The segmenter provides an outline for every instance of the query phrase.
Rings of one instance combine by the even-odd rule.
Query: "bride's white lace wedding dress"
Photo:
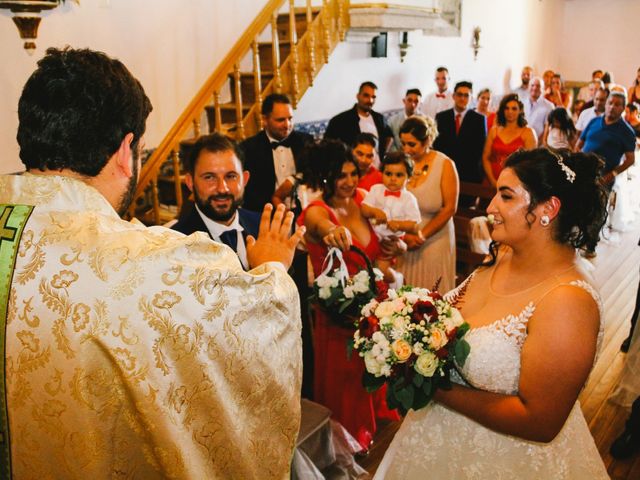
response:
[[[410,410],[373,478],[407,480],[416,479],[489,479],[493,480],[508,479],[562,479],[589,480],[609,478],[577,401],[563,428],[551,443],[539,443],[496,432],[440,404],[433,403],[418,411]],[[535,287],[515,296],[504,296],[504,303],[511,303],[513,315],[502,311],[499,318],[492,323],[469,331],[465,336],[471,347],[471,352],[460,372],[462,377],[453,380],[483,390],[507,394],[517,394],[520,372],[520,353],[527,334],[527,323],[534,314],[537,303],[555,286],[567,283],[584,289],[592,295],[598,304],[602,319],[602,309],[598,294],[587,282],[574,280],[564,283],[556,281]],[[602,336],[601,324],[598,345]],[[480,273],[476,272],[467,282]]]

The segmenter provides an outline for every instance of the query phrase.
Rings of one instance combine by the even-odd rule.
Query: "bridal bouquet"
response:
[[[341,251],[336,248],[330,249],[325,260],[323,271],[315,280],[313,284],[313,292],[311,300],[325,310],[334,321],[345,327],[354,328],[363,306],[379,295],[386,295],[387,286],[383,279],[383,275],[381,271],[372,267],[365,254],[355,247],[350,248],[365,258],[367,268],[360,271],[350,277]],[[334,258],[337,262],[334,268]]]
[[[416,410],[428,404],[437,388],[450,388],[450,372],[454,365],[462,366],[470,350],[469,344],[463,338],[469,327],[459,312],[436,291],[406,286],[397,291],[390,289],[383,300],[373,299],[362,308],[358,326],[353,338],[353,347],[364,360],[366,369],[363,379],[364,386],[371,393],[387,383],[387,403],[390,409],[398,409],[404,416],[410,408]]]

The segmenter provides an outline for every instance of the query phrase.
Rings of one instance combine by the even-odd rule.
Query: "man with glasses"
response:
[[[482,153],[487,133],[485,116],[468,108],[472,92],[472,82],[462,81],[455,85],[453,96],[454,102],[453,108],[437,113],[436,118],[439,134],[434,143],[434,148],[450,157],[455,163],[461,181],[479,183],[482,179]]]

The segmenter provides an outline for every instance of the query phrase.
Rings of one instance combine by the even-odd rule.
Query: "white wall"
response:
[[[353,105],[358,86],[362,81],[371,80],[379,86],[376,109],[382,111],[402,107],[401,100],[407,88],[419,87],[425,95],[434,90],[434,70],[441,65],[447,66],[453,83],[462,79],[473,81],[476,92],[487,86],[498,93],[518,84],[522,67],[529,64],[540,70],[547,65],[557,63],[555,49],[549,47],[550,38],[554,36],[563,14],[563,0],[467,0],[462,3],[461,37],[444,37],[424,36],[421,31],[412,31],[409,35],[410,48],[402,64],[400,60],[397,32],[388,35],[387,58],[370,58],[370,46],[366,43],[346,42],[339,45],[333,55],[299,105],[296,114],[297,122],[327,118]],[[482,46],[475,61],[471,47],[473,31],[477,25],[481,28],[480,42]]]
[[[640,0],[565,0],[565,11],[558,41],[563,48],[559,49],[559,64],[568,79],[589,79],[593,70],[599,68],[613,73],[615,82],[629,87],[635,79],[637,70],[640,66]]]
[[[640,44],[640,31],[635,24],[640,15],[640,0],[463,0],[460,37],[438,38],[411,31],[409,38],[410,48],[404,63],[400,62],[397,33],[389,33],[388,58],[371,59],[369,43],[341,43],[300,104],[296,114],[296,121],[325,119],[353,105],[358,84],[370,79],[379,85],[377,110],[400,108],[400,100],[407,88],[418,87],[425,93],[434,90],[433,73],[438,65],[448,65],[453,81],[464,79],[472,80],[476,88],[489,87],[501,94],[507,85],[517,85],[522,66],[530,63],[538,73],[547,68],[561,71],[567,80],[586,80],[597,66],[612,71],[617,81],[627,86],[633,80],[640,58],[632,58]],[[147,146],[156,146],[208,76],[268,0],[82,0],[80,6],[71,1],[44,16],[40,29],[36,54],[30,58],[24,51],[16,29],[6,12],[0,12],[0,61],[3,67],[0,79],[0,173],[22,170],[15,138],[17,126],[17,102],[23,85],[47,47],[68,45],[101,50],[122,60],[141,81],[154,106],[147,128]],[[480,26],[482,48],[475,62],[470,44],[474,26]]]
[[[0,14],[0,62],[3,72],[0,78],[0,156],[0,173],[24,170],[18,156],[18,148],[15,138],[17,127],[17,104],[23,84],[36,67],[36,62],[50,46],[61,47],[67,45],[97,49],[120,59],[142,83],[154,107],[147,125],[147,146],[154,146],[159,142],[207,78],[268,0],[82,0],[79,6],[69,0],[63,6],[45,14],[40,26],[35,55],[29,56],[24,50],[16,28],[7,12]]]

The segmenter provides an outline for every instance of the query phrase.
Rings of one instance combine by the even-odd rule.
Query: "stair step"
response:
[[[256,101],[255,90],[255,78],[253,72],[241,72],[241,86],[242,100],[244,104],[254,103]],[[264,89],[267,83],[273,79],[273,72],[269,71],[263,71],[261,74],[261,89]],[[230,74],[231,95],[234,101],[236,97],[235,90],[235,83],[233,74]]]
[[[236,108],[234,103],[220,104],[222,125],[223,129],[225,125],[236,124]],[[215,108],[212,104],[205,107],[209,126],[212,132],[215,128]],[[252,105],[244,103],[242,110],[244,118],[252,106]]]
[[[261,71],[274,71],[272,57],[273,46],[271,42],[262,42],[258,44]],[[282,64],[289,54],[291,50],[291,45],[289,41],[279,41],[280,63]]]
[[[277,22],[278,40],[289,40],[289,13],[283,13],[278,15]],[[296,32],[297,37],[300,38],[305,32],[307,28],[306,13],[306,8],[302,7],[300,8],[295,8]],[[312,17],[314,20],[321,8],[312,8]]]

